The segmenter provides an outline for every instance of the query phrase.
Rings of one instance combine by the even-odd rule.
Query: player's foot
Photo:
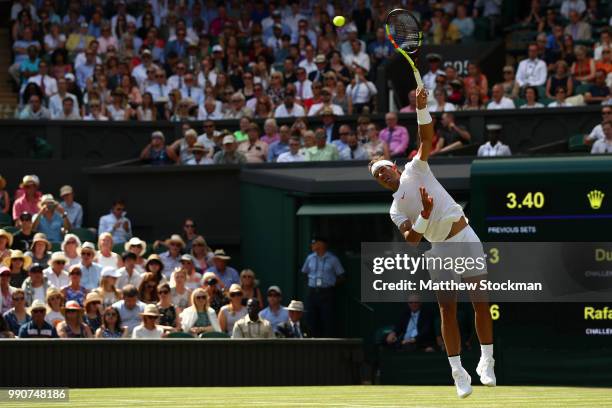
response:
[[[480,360],[478,365],[476,369],[477,374],[480,376],[480,380],[483,385],[487,386],[492,387],[496,386],[496,379],[494,371],[494,364],[495,360],[491,357],[487,358],[482,357]]]
[[[454,379],[458,397],[461,398],[466,398],[472,393],[471,378],[465,369],[461,368],[460,370],[453,370],[452,375]]]

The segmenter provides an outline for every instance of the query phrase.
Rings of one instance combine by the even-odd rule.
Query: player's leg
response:
[[[457,318],[457,311],[456,292],[438,292],[437,294],[441,320],[441,330],[450,365],[458,396],[463,399],[472,393],[471,378],[467,372],[462,366],[460,357],[461,347],[461,338]]]
[[[475,325],[481,348],[481,357],[476,370],[480,377],[482,384],[489,386],[496,386],[496,378],[494,372],[493,343],[493,324],[489,308],[488,295],[485,291],[477,290],[475,291],[470,291],[470,296],[475,314]],[[465,282],[478,282],[486,278],[486,274],[480,276],[463,278]]]

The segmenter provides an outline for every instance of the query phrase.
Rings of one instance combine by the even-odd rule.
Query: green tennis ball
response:
[[[342,16],[335,16],[333,19],[333,21],[334,25],[338,27],[342,27],[345,23],[345,18]]]

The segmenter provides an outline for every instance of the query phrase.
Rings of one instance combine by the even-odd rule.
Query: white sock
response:
[[[463,370],[461,362],[460,355],[458,355],[456,356],[448,357],[449,362],[453,371],[458,370]]]
[[[493,344],[487,344],[485,345],[481,345],[481,358],[493,358]]]

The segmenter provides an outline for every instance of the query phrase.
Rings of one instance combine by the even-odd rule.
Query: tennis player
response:
[[[427,162],[431,151],[434,131],[431,117],[427,109],[427,91],[420,87],[417,91],[417,116],[420,144],[418,152],[411,162],[407,163],[402,174],[394,163],[383,159],[373,159],[369,165],[371,174],[381,186],[394,192],[390,213],[391,219],[397,226],[407,242],[414,245],[418,244],[424,236],[432,244],[432,249],[427,255],[444,253],[448,247],[460,248],[464,256],[483,256],[482,245],[478,237],[468,223],[462,209],[453,199],[434,176]],[[463,399],[472,393],[471,377],[462,366],[460,357],[461,341],[457,318],[457,294],[453,292],[437,292],[442,324],[442,333],[458,396]],[[481,292],[470,293],[475,315],[476,330],[481,346],[481,356],[477,369],[482,384],[489,386],[496,386],[494,370],[492,323],[487,296]],[[467,270],[460,275],[451,271],[454,280],[463,279],[464,282],[478,282],[486,277],[486,270]],[[438,271],[428,270],[433,281],[439,279]]]

